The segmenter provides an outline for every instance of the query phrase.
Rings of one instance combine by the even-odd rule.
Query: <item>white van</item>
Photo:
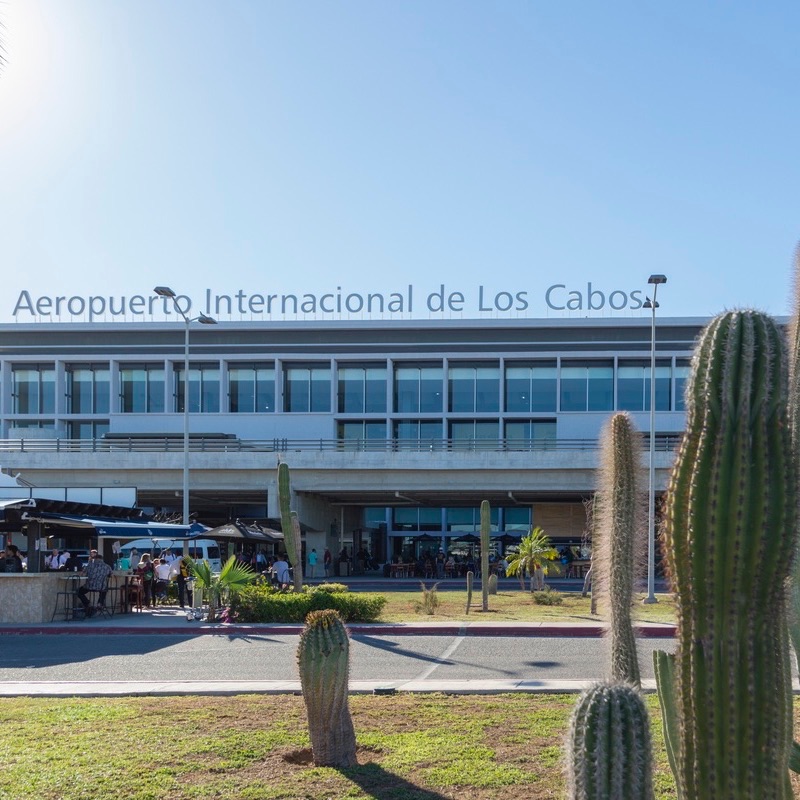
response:
[[[121,566],[124,570],[126,561],[129,568],[135,568],[136,564],[131,563],[130,556],[134,547],[138,553],[137,564],[144,552],[150,553],[153,558],[158,558],[162,552],[169,550],[174,554],[180,554],[187,555],[195,561],[208,560],[212,572],[221,572],[222,565],[220,548],[218,542],[208,539],[198,539],[190,540],[163,538],[144,538],[128,542],[121,546],[119,557],[121,562]]]

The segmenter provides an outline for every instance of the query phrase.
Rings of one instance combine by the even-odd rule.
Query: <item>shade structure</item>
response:
[[[459,542],[475,544],[480,542],[480,537],[477,535],[472,533],[468,533],[461,536],[455,538],[455,542]]]
[[[506,547],[513,544],[518,544],[521,539],[521,535],[517,535],[506,533],[498,536],[491,537],[493,541],[500,542]]]
[[[283,541],[284,537],[282,532],[259,526],[249,526],[237,521],[207,530],[205,535],[209,538],[231,538],[247,540],[253,542],[270,543]]]
[[[441,536],[435,536],[425,533],[413,537],[414,541],[421,542],[437,542],[441,540]]]

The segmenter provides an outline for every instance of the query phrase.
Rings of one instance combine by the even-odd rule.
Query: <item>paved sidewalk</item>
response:
[[[259,624],[232,624],[197,622],[187,622],[184,612],[179,608],[162,607],[141,612],[115,616],[111,619],[96,617],[90,619],[36,624],[0,625],[0,635],[51,635],[56,634],[79,635],[103,635],[158,634],[188,636],[207,635],[240,636],[273,635],[293,635],[301,633],[302,625],[273,623]],[[416,622],[405,623],[354,623],[347,626],[352,634],[386,635],[401,636],[405,635],[571,637],[598,637],[603,635],[607,625],[600,622],[462,622],[444,621]],[[642,637],[673,637],[675,632],[674,624],[644,623],[638,627]]]

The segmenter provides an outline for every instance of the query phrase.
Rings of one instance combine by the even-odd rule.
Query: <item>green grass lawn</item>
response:
[[[562,767],[563,738],[575,696],[518,694],[489,696],[398,695],[391,697],[355,696],[350,699],[359,748],[359,767],[343,770],[315,767],[310,763],[302,697],[288,695],[270,696],[79,699],[0,699],[0,751],[5,756],[0,775],[0,798],[15,800],[97,800],[104,797],[125,800],[180,800],[184,798],[236,798],[300,800],[445,800],[541,800],[565,797]],[[675,798],[674,785],[666,760],[656,696],[648,695],[656,752],[656,799]]]
[[[562,593],[563,603],[559,606],[536,605],[528,591],[502,591],[489,598],[489,613],[481,612],[482,595],[480,591],[474,592],[470,614],[466,614],[466,591],[438,591],[441,605],[434,616],[416,612],[416,605],[421,597],[421,592],[385,592],[388,602],[381,616],[380,620],[394,622],[445,621],[495,622],[502,621],[540,622],[597,622],[605,619],[604,609],[600,606],[599,615],[593,616],[590,612],[590,599],[581,597],[580,593]],[[633,610],[635,619],[652,622],[676,622],[674,597],[669,594],[657,594],[658,603],[646,605],[639,602],[644,595],[638,596]],[[429,587],[433,582],[427,581]]]

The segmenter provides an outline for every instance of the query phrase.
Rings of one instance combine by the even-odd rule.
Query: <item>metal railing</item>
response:
[[[593,451],[600,447],[597,439],[440,439],[299,439],[277,438],[260,440],[254,439],[214,439],[192,438],[189,442],[189,451],[219,453],[308,451],[337,452],[432,452],[498,452]],[[183,441],[181,437],[166,436],[147,438],[140,437],[105,439],[55,439],[25,438],[0,440],[0,452],[31,453],[66,453],[183,452]],[[655,436],[655,451],[672,452],[680,442],[679,435]],[[648,448],[648,439],[644,437],[643,447]]]

